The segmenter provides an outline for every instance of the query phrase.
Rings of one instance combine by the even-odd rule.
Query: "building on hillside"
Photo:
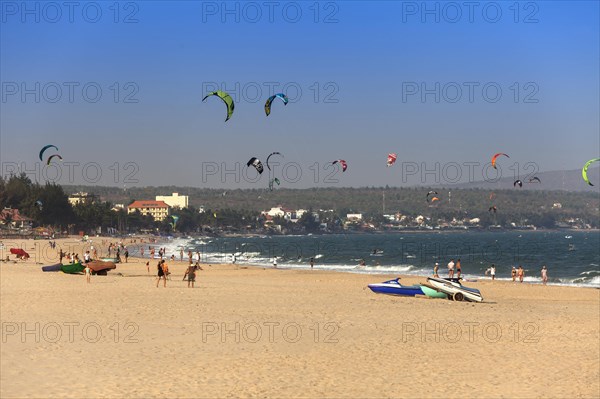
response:
[[[94,202],[96,200],[96,196],[94,194],[90,194],[85,192],[78,192],[70,195],[68,198],[69,203],[73,206],[74,206],[81,203],[85,204],[89,204]]]
[[[284,208],[280,205],[276,206],[278,207],[274,207],[267,211],[262,213],[268,215],[271,217],[284,217],[286,213],[290,211],[290,210]]]
[[[170,207],[163,201],[143,200],[135,201],[127,207],[128,214],[138,211],[143,215],[151,215],[156,220],[161,221],[165,219],[169,215],[169,211]]]
[[[346,215],[346,219],[349,221],[359,221],[363,219],[363,217],[361,213],[356,213],[358,214],[348,214]]]
[[[295,210],[285,208],[280,205],[276,206],[278,207],[274,207],[267,211],[262,212],[263,215],[267,215],[272,218],[275,217],[281,217],[285,219],[294,223],[298,222],[298,220],[308,211],[303,209]]]
[[[177,193],[172,193],[172,196],[155,196],[156,201],[163,201],[169,206],[173,208],[179,208],[183,209],[188,207],[188,201],[189,197],[185,195],[180,195]]]

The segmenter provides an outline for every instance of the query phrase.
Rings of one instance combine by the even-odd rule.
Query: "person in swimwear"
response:
[[[547,273],[547,269],[545,265],[544,264],[541,270],[541,275],[543,283],[543,285],[546,285],[547,283],[548,278]]]
[[[164,268],[163,269],[164,260],[160,260],[158,263],[157,267],[158,271],[156,287],[158,288],[159,283],[162,278],[164,281],[164,286],[166,289],[166,274]]]

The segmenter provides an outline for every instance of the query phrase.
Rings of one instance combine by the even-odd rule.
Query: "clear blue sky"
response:
[[[72,9],[38,3],[2,2],[0,71],[2,84],[0,120],[0,154],[4,174],[17,163],[34,170],[42,145],[55,143],[65,162],[73,162],[74,183],[82,183],[83,165],[88,165],[86,179],[93,182],[97,165],[103,171],[97,185],[178,185],[227,188],[266,187],[268,179],[265,173],[257,184],[244,180],[245,162],[254,155],[265,161],[269,152],[280,151],[288,165],[286,176],[275,170],[284,187],[409,185],[421,183],[420,175],[405,175],[412,164],[433,170],[439,162],[439,178],[456,174],[443,166],[453,162],[461,166],[463,180],[469,176],[467,162],[475,163],[475,180],[481,180],[483,167],[495,152],[506,152],[511,158],[499,160],[505,176],[515,173],[507,168],[517,162],[523,176],[525,163],[534,162],[541,171],[580,168],[586,160],[600,156],[599,25],[600,14],[598,1],[573,2],[476,2],[471,10],[461,2],[277,2],[271,10],[262,2],[152,2],[119,3],[81,2]],[[214,82],[236,99],[235,113],[227,123],[225,105],[214,97],[201,101]],[[275,100],[270,117],[264,115],[263,105],[268,96],[284,90],[292,101],[286,106]],[[333,174],[336,184],[325,179],[333,170],[326,164],[341,157],[349,163],[347,172]],[[239,183],[231,172],[222,183],[220,172],[223,166],[232,170],[240,163]],[[388,152],[398,153],[398,163],[392,168],[384,167]],[[38,177],[54,179],[56,171],[41,167]],[[68,166],[61,164],[59,183],[68,183]],[[302,169],[302,178],[293,183],[296,164]],[[435,172],[425,176],[425,184],[435,184]],[[204,170],[220,169],[216,174],[202,177]],[[119,164],[120,174],[116,177],[114,163]],[[94,102],[98,87],[103,94]]]

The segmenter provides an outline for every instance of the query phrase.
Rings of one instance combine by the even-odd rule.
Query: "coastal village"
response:
[[[94,226],[92,230],[84,233],[109,234],[140,232],[155,234],[171,233],[200,233],[212,235],[245,234],[292,234],[315,233],[319,234],[336,233],[367,233],[416,231],[493,230],[511,229],[520,230],[535,230],[549,226],[539,226],[517,217],[504,223],[484,223],[480,217],[453,217],[449,219],[431,216],[434,212],[429,214],[407,215],[400,212],[384,213],[376,215],[359,212],[345,213],[341,214],[333,209],[293,209],[281,204],[254,214],[251,221],[244,216],[229,215],[225,221],[218,214],[222,211],[206,209],[203,205],[196,208],[190,206],[190,197],[176,192],[166,195],[158,195],[153,199],[139,199],[127,204],[111,204],[100,199],[97,195],[85,192],[77,192],[68,196],[68,202],[73,207],[97,204],[110,204],[112,212],[141,217],[154,221],[155,227],[140,229],[120,223],[113,226]],[[0,213],[0,226],[3,235],[18,234],[44,237],[61,233],[50,226],[39,225],[34,218],[24,215],[19,209],[5,208]],[[565,217],[555,222],[551,228],[560,229],[590,229],[594,227],[577,217]],[[193,212],[204,217],[204,223],[188,224],[183,229],[178,222],[181,213]],[[551,208],[559,213],[563,205],[559,202],[554,202]]]

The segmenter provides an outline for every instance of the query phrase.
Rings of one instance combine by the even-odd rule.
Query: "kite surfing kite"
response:
[[[179,218],[179,216],[175,215],[171,215],[171,217],[173,220],[172,225],[171,223],[173,230],[175,230],[176,224],[178,222]]]
[[[582,175],[583,179],[588,185],[593,186],[594,186],[589,180],[587,173],[588,168],[591,164],[595,162],[600,161],[600,158],[594,158],[596,159],[592,159],[587,162],[586,163],[582,169]]]
[[[43,155],[46,150],[52,147],[55,148],[58,152],[58,148],[56,146],[49,144],[51,145],[47,145],[42,148],[39,153],[39,157],[40,161],[43,161]]]
[[[49,157],[47,161],[47,165],[50,165],[51,160],[56,157],[57,157],[61,160],[63,159],[60,155],[56,154],[54,154]]]
[[[532,177],[534,178],[530,178],[528,181],[528,183],[533,183],[534,181],[538,181],[536,182],[541,183],[541,180],[537,177]]]
[[[521,187],[523,186],[523,182],[520,180],[516,180],[513,184],[513,185],[515,188],[518,184],[520,188]]]
[[[224,120],[226,121],[230,119],[233,113],[234,109],[234,102],[231,96],[225,92],[221,91],[215,91],[208,94],[204,97],[202,101],[204,102],[209,96],[215,95],[223,100],[227,107],[227,118]]]
[[[339,162],[340,163],[342,167],[342,171],[345,172],[347,168],[347,164],[345,160],[341,159],[335,161],[334,162],[333,160],[332,165],[334,165]]]
[[[278,93],[268,98],[266,102],[264,107],[266,115],[267,116],[269,116],[271,112],[271,105],[273,101],[276,98],[280,98],[286,106],[289,101],[288,97],[284,94],[282,93]]]
[[[439,198],[437,197],[432,197],[430,203],[432,203],[436,201],[439,201]]]
[[[273,152],[267,157],[266,162],[266,164],[269,170],[271,170],[269,163],[269,160],[271,156],[276,155],[281,155],[283,158],[283,155],[279,152]]]
[[[429,196],[432,195],[438,195],[438,192],[434,191],[429,191],[426,195],[426,201],[429,202],[433,202],[433,200],[430,201],[430,200]],[[439,201],[439,198],[435,197],[432,198],[437,198]]]
[[[276,183],[278,185],[280,185],[280,182],[278,178],[275,178],[271,180],[270,179],[269,186],[270,191],[273,191],[273,184]]]
[[[387,159],[387,161],[386,166],[389,167],[391,166],[395,163],[397,158],[397,154],[393,153],[389,153]]]
[[[496,160],[499,156],[503,155],[507,157],[508,158],[510,158],[507,154],[503,153],[497,153],[492,157],[491,162],[491,163],[494,169],[496,169]]]
[[[262,162],[257,158],[256,157],[252,157],[247,163],[247,165],[248,167],[252,165],[256,169],[259,174],[262,174],[264,169],[263,166]]]

